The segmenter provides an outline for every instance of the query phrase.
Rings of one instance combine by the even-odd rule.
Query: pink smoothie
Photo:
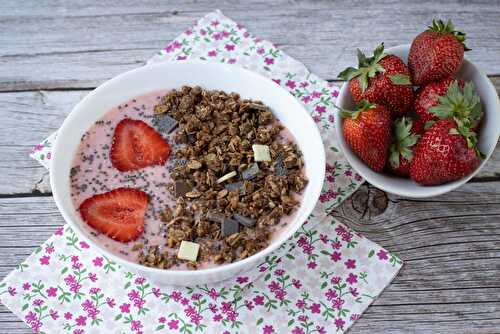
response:
[[[110,191],[116,188],[123,187],[138,188],[149,194],[150,200],[145,220],[145,230],[143,235],[136,241],[125,243],[115,241],[86,225],[86,227],[109,251],[118,256],[133,262],[138,262],[139,251],[132,251],[133,246],[139,243],[154,246],[161,246],[163,250],[167,250],[175,253],[176,250],[165,248],[166,237],[160,230],[160,226],[166,224],[160,220],[160,213],[166,206],[175,207],[175,200],[166,188],[166,184],[171,181],[169,170],[172,166],[172,157],[163,166],[151,166],[137,171],[121,172],[112,166],[109,156],[113,135],[116,125],[125,118],[141,120],[153,127],[152,120],[154,107],[158,102],[168,91],[156,91],[145,95],[137,97],[110,110],[85,133],[82,137],[81,143],[76,153],[70,178],[72,200],[76,208],[86,199],[94,195]],[[294,214],[282,218],[281,222],[273,229],[272,238],[277,238],[294,218]],[[162,134],[170,145],[174,146],[173,133],[169,135]],[[285,129],[281,135],[288,140],[293,140],[293,136]],[[201,263],[199,268],[206,268],[218,265],[213,263]],[[185,265],[169,268],[175,270],[186,269]]]

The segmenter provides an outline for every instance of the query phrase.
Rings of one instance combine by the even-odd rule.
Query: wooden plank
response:
[[[272,41],[284,50],[304,63],[315,73],[325,78],[334,79],[339,71],[354,63],[354,50],[358,47],[364,50],[372,50],[380,41],[385,41],[387,46],[409,43],[414,36],[425,28],[438,12],[440,17],[453,19],[457,27],[467,31],[468,44],[473,50],[466,56],[490,74],[500,74],[500,64],[497,59],[500,52],[500,40],[497,33],[500,29],[500,1],[435,2],[430,0],[402,3],[389,0],[377,2],[352,1],[322,2],[300,2],[284,0],[270,2],[256,1],[250,5],[246,2],[235,3],[227,1],[197,1],[195,6],[191,2],[178,1],[166,3],[158,1],[148,1],[139,5],[131,0],[123,1],[82,2],[78,4],[47,0],[42,7],[37,1],[24,1],[21,9],[16,1],[10,0],[0,3],[0,40],[3,50],[0,62],[4,66],[0,75],[0,90],[23,90],[74,87],[92,87],[119,73],[137,66],[199,18],[215,8],[221,8],[228,16],[245,25],[255,34]]]
[[[498,283],[500,251],[500,194],[497,190],[500,185],[500,181],[468,183],[459,190],[445,195],[423,200],[410,200],[386,194],[370,186],[365,186],[338,209],[334,214],[339,219],[372,240],[397,253],[406,263],[400,274],[355,326],[352,333],[440,332],[445,324],[448,331],[455,333],[464,333],[482,330],[486,333],[493,328],[500,326],[500,287]],[[0,221],[5,222],[0,232],[0,243],[3,255],[0,259],[0,277],[5,275],[38,245],[45,241],[63,221],[51,197],[0,198]]]
[[[72,108],[81,98],[87,94],[89,90],[71,90],[69,91],[36,91],[0,93],[0,131],[3,135],[0,139],[0,174],[5,176],[10,182],[0,183],[0,194],[30,193],[34,191],[45,193],[51,192],[47,170],[28,157],[29,150],[58,128]],[[490,160],[481,171],[477,178],[488,179],[500,177],[500,145]],[[491,78],[500,93],[500,76]]]

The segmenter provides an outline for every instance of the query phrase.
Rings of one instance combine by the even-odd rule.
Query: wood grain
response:
[[[77,88],[92,87],[119,73],[137,66],[185,29],[195,20],[219,7],[225,14],[247,27],[254,34],[270,40],[322,77],[332,80],[344,68],[354,63],[355,47],[370,51],[382,40],[389,46],[408,43],[414,36],[425,28],[435,16],[453,19],[455,25],[467,32],[468,46],[474,50],[466,55],[489,74],[500,74],[498,32],[500,28],[500,1],[463,1],[458,5],[452,1],[437,2],[429,0],[414,2],[406,1],[404,5],[394,1],[372,2],[358,1],[315,1],[299,2],[291,0],[242,2],[220,1],[171,1],[164,3],[157,1],[145,1],[138,5],[136,1],[101,1],[97,3],[89,1],[71,5],[58,1],[45,1],[42,7],[37,0],[24,1],[21,10],[16,0],[6,0],[0,4],[0,40],[2,47],[0,66],[5,65],[0,75],[0,90],[25,90],[72,87]]]

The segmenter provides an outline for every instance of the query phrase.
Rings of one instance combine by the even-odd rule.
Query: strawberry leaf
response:
[[[349,67],[347,68],[338,74],[338,78],[343,80],[347,81],[361,74],[361,73],[358,69],[351,67]]]
[[[400,74],[396,74],[389,77],[392,83],[398,85],[411,85],[411,81],[409,76],[408,75]]]

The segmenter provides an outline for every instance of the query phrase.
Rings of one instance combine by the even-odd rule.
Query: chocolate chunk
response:
[[[236,213],[233,216],[233,218],[241,224],[247,227],[250,227],[256,224],[256,220]]]
[[[181,180],[176,180],[174,186],[174,195],[176,198],[184,196],[187,193],[191,191],[191,188],[185,181]]]
[[[280,154],[277,158],[274,164],[274,165],[275,174],[278,176],[286,176],[288,173],[286,166],[284,163],[282,155]]]
[[[245,191],[244,183],[241,181],[236,182],[230,183],[225,185],[225,189],[226,189],[229,191],[234,191],[239,189],[240,195],[244,196],[246,192]]]
[[[253,163],[244,171],[242,173],[242,178],[245,180],[250,180],[254,178],[260,171],[257,163]]]
[[[206,216],[208,220],[214,222],[223,224],[221,223],[224,221],[225,217],[223,214],[216,212],[208,212]]]
[[[232,219],[228,218],[223,220],[221,228],[222,236],[225,237],[226,237],[239,232],[239,226],[238,222]]]
[[[178,125],[178,123],[175,119],[164,113],[162,114],[156,114],[153,118],[153,125],[161,132],[167,134],[171,133]]]

